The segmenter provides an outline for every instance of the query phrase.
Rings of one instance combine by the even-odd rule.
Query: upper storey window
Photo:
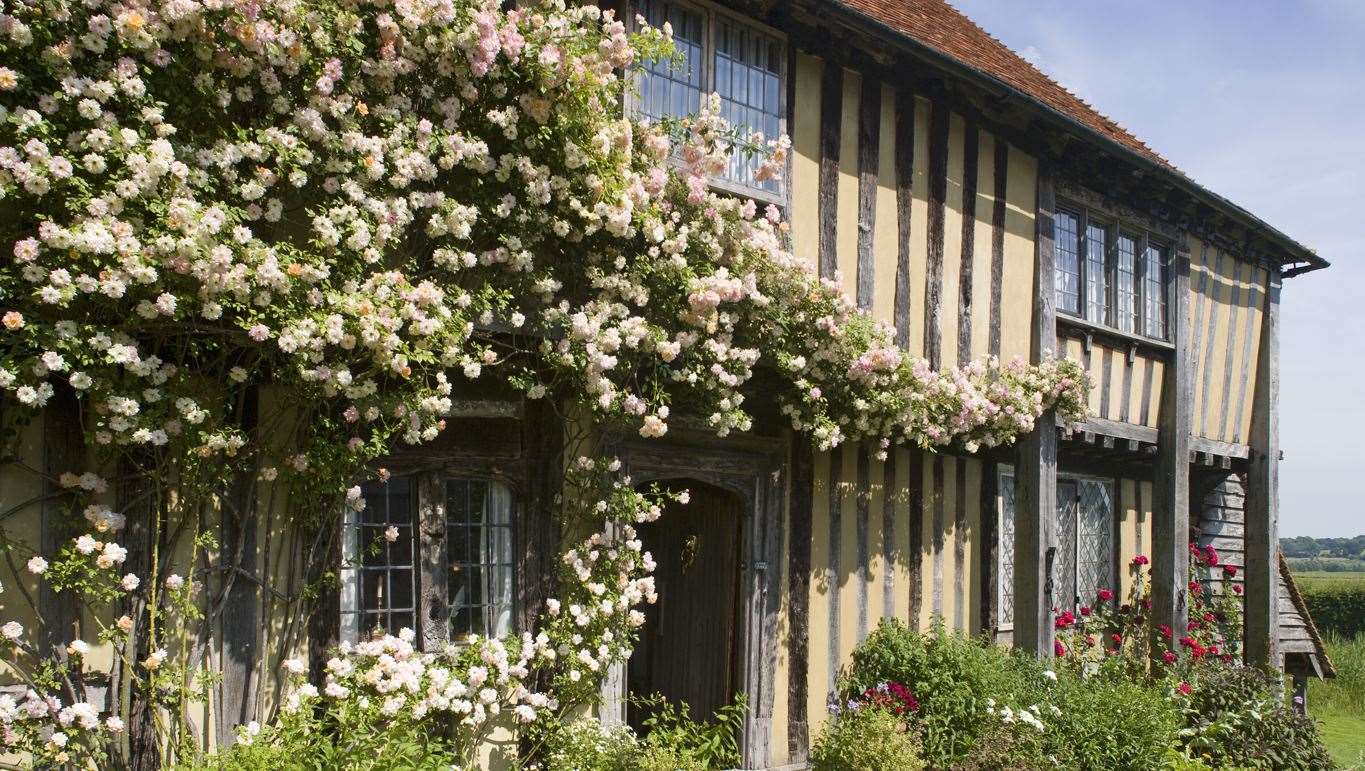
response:
[[[645,119],[681,118],[698,112],[703,96],[714,92],[720,96],[722,116],[733,126],[760,133],[771,140],[783,132],[785,57],[784,43],[779,36],[745,19],[709,5],[673,0],[638,0],[633,7],[653,27],[669,23],[680,59],[643,63],[636,71],[637,93],[631,102],[632,109]],[[723,174],[715,181],[718,187],[768,200],[777,201],[781,188],[777,180],[757,181],[758,159],[735,153]]]
[[[1127,333],[1162,340],[1167,338],[1166,305],[1166,271],[1171,252],[1169,246],[1148,233],[1081,207],[1062,204],[1055,214],[1055,274],[1057,307],[1062,313]]]

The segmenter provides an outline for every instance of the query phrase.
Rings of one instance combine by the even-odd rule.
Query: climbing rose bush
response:
[[[79,410],[95,466],[55,479],[71,509],[72,540],[56,554],[23,554],[62,596],[101,613],[96,635],[114,648],[121,675],[114,717],[85,719],[81,639],[67,653],[35,649],[14,621],[4,627],[6,645],[36,693],[12,710],[0,701],[5,744],[47,761],[96,763],[130,704],[154,702],[165,710],[149,720],[167,759],[196,745],[186,703],[208,699],[213,672],[193,658],[207,623],[202,581],[170,574],[167,550],[133,555],[120,541],[131,516],[144,517],[151,532],[187,534],[192,565],[218,547],[199,514],[243,474],[283,488],[296,526],[324,530],[342,506],[363,503],[354,482],[397,444],[429,442],[441,432],[458,386],[485,381],[659,438],[676,411],[699,416],[719,435],[751,428],[750,381],[765,370],[764,393],[821,449],[863,440],[974,450],[1011,441],[1051,409],[1069,420],[1083,416],[1087,377],[1073,362],[977,362],[939,372],[897,350],[890,331],[856,309],[791,254],[779,210],[711,192],[706,183],[737,152],[752,154],[764,180],[786,167],[787,140],[738,133],[722,121],[713,96],[693,118],[651,126],[620,116],[632,64],[670,53],[669,29],[629,32],[624,21],[594,7],[535,2],[513,10],[474,0],[14,0],[0,14],[0,241],[10,253],[0,266],[0,393],[6,421],[23,421],[45,407]],[[546,607],[539,639],[497,641],[517,670],[556,652],[544,704],[508,685],[492,703],[544,713],[589,696],[605,665],[629,654],[632,604],[651,593],[635,576],[648,565],[627,520],[570,553],[561,604]],[[289,416],[257,415],[256,425],[287,426],[258,437],[248,407],[262,388],[281,395]],[[134,514],[105,480],[146,493]],[[585,498],[565,515],[602,522],[595,498]],[[130,558],[152,561],[145,575],[119,572]]]

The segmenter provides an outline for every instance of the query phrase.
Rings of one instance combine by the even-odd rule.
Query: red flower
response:
[[[1113,599],[1114,595],[1112,591],[1106,588],[1103,588],[1098,591],[1097,597],[1099,602],[1107,602]]]
[[[1159,631],[1161,636],[1167,639],[1171,639],[1172,635],[1172,630],[1170,626],[1163,624],[1159,625]]]
[[[1145,555],[1136,555],[1131,561],[1131,566],[1143,566],[1149,564],[1149,558]]]
[[[1210,545],[1205,547],[1204,552],[1204,557],[1206,564],[1210,567],[1214,567],[1219,565],[1219,556],[1215,549]]]
[[[1083,617],[1089,617],[1092,612],[1091,608],[1087,606],[1081,606],[1080,612]]]
[[[1234,584],[1233,587],[1233,593],[1240,595],[1243,593],[1243,586],[1240,584]]]
[[[1067,629],[1075,623],[1075,617],[1071,611],[1064,611],[1055,621],[1055,628],[1059,630]]]
[[[1215,615],[1211,612],[1205,612],[1202,617],[1204,621],[1208,623],[1212,623],[1216,620]]]
[[[1230,564],[1224,564],[1222,567],[1224,575],[1229,578],[1232,578],[1236,576],[1238,572],[1238,568],[1234,565]]]
[[[1184,695],[1189,695],[1192,693],[1192,689],[1188,682],[1182,681],[1179,685],[1177,690]]]
[[[1163,660],[1167,665],[1176,663],[1177,658],[1176,654],[1173,652],[1168,650],[1163,653]]]
[[[1202,593],[1203,588],[1202,584],[1198,581],[1190,581],[1188,585],[1189,591],[1193,594],[1197,595]]]
[[[1067,649],[1060,640],[1054,640],[1054,652],[1057,657],[1061,657],[1066,655]]]
[[[1122,640],[1122,635],[1117,633],[1113,633],[1115,634],[1111,634],[1111,640],[1117,645],[1121,644]]]
[[[1094,647],[1096,643],[1096,639],[1095,635],[1091,634],[1086,634],[1085,640],[1087,647]]]

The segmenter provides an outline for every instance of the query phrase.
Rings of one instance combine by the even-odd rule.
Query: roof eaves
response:
[[[1160,156],[1144,154],[990,73],[973,66],[930,45],[870,14],[841,2],[832,5],[854,20],[887,37],[907,43],[924,56],[947,70],[984,83],[1026,103],[1032,109],[1067,126],[1093,142],[1146,170],[1165,176],[1194,197],[1233,216],[1254,229],[1261,231],[1287,251],[1291,259],[1280,262],[1287,267],[1282,275],[1286,278],[1329,267],[1331,263],[1294,239],[1237,204],[1203,186],[1174,167],[1161,161]]]

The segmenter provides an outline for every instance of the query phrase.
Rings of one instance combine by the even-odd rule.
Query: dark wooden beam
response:
[[[40,537],[40,553],[51,559],[79,533],[73,525],[80,519],[73,510],[73,500],[55,481],[64,473],[81,473],[85,471],[85,446],[80,407],[74,389],[59,385],[42,414],[42,444],[46,495],[41,508]],[[42,654],[63,657],[66,646],[77,636],[78,611],[73,597],[60,595],[54,590],[50,581],[39,581],[37,607],[41,621]]]
[[[957,362],[960,366],[972,360],[973,308],[973,281],[979,144],[979,129],[974,121],[967,120],[964,131],[964,159],[962,183],[961,221],[957,341]]]
[[[820,100],[821,110],[819,175],[818,188],[819,235],[818,252],[818,271],[821,278],[832,279],[838,270],[837,235],[837,208],[843,101],[843,66],[835,62],[825,61],[822,75]]]
[[[1262,320],[1261,341],[1252,414],[1250,468],[1247,479],[1246,514],[1246,598],[1245,602],[1246,660],[1250,664],[1281,666],[1278,644],[1279,587],[1278,578],[1278,520],[1279,502],[1278,469],[1280,456],[1278,424],[1279,385],[1279,311],[1281,278],[1277,270],[1269,275]]]
[[[895,113],[895,177],[897,204],[897,267],[895,283],[894,318],[897,344],[902,349],[909,349],[910,290],[911,218],[913,198],[913,165],[915,110],[915,98],[909,89],[901,89],[896,92]]]
[[[991,274],[991,291],[988,346],[991,356],[999,356],[1001,352],[1001,329],[1005,223],[1007,203],[1007,180],[1009,153],[1009,143],[1001,136],[996,136],[993,171],[994,187],[992,219]]]
[[[789,509],[789,569],[788,580],[790,625],[788,633],[788,750],[791,763],[802,763],[807,759],[810,746],[807,707],[809,656],[809,603],[812,568],[812,529],[814,485],[813,450],[808,438],[798,434],[793,439],[789,458],[791,478]]]
[[[856,300],[859,309],[870,311],[874,303],[875,267],[874,238],[880,138],[882,89],[879,81],[870,75],[864,75],[861,88],[858,138],[859,142],[858,159],[859,176],[858,205]]]
[[[927,217],[927,253],[925,305],[924,354],[931,367],[936,370],[941,366],[942,324],[942,292],[944,261],[944,236],[947,183],[947,165],[949,130],[949,108],[940,100],[932,104],[931,117],[929,172],[929,195]]]
[[[1190,339],[1190,261],[1187,243],[1182,239],[1175,252],[1167,283],[1167,327],[1176,352],[1168,362],[1163,379],[1161,409],[1159,417],[1160,441],[1157,452],[1157,469],[1154,482],[1152,572],[1152,613],[1157,622],[1170,626],[1176,639],[1183,635],[1187,618],[1187,589],[1189,522],[1189,463],[1193,378]]]
[[[869,594],[872,590],[870,567],[871,552],[870,547],[870,503],[869,492],[871,485],[870,459],[867,445],[860,444],[852,447],[857,453],[856,527],[857,549],[857,638],[859,642],[866,638],[869,627]]]
[[[1047,593],[1056,545],[1056,481],[1058,445],[1055,414],[1050,410],[1043,414],[1034,429],[1017,443],[1013,621],[1015,648],[1039,657],[1053,655],[1053,626]],[[1037,181],[1034,302],[1031,360],[1036,363],[1042,360],[1044,351],[1054,349],[1056,340],[1054,224],[1055,193],[1052,170],[1040,165]]]
[[[258,511],[256,504],[256,464],[252,463],[235,473],[232,485],[223,500],[220,531],[223,561],[234,569],[223,576],[222,613],[219,620],[221,665],[220,708],[217,713],[219,738],[229,744],[235,741],[234,727],[255,720],[256,691],[263,673],[260,669],[261,593],[255,578],[259,572]],[[259,421],[259,392],[254,386],[244,392],[240,400],[239,425],[245,434],[256,435]]]

